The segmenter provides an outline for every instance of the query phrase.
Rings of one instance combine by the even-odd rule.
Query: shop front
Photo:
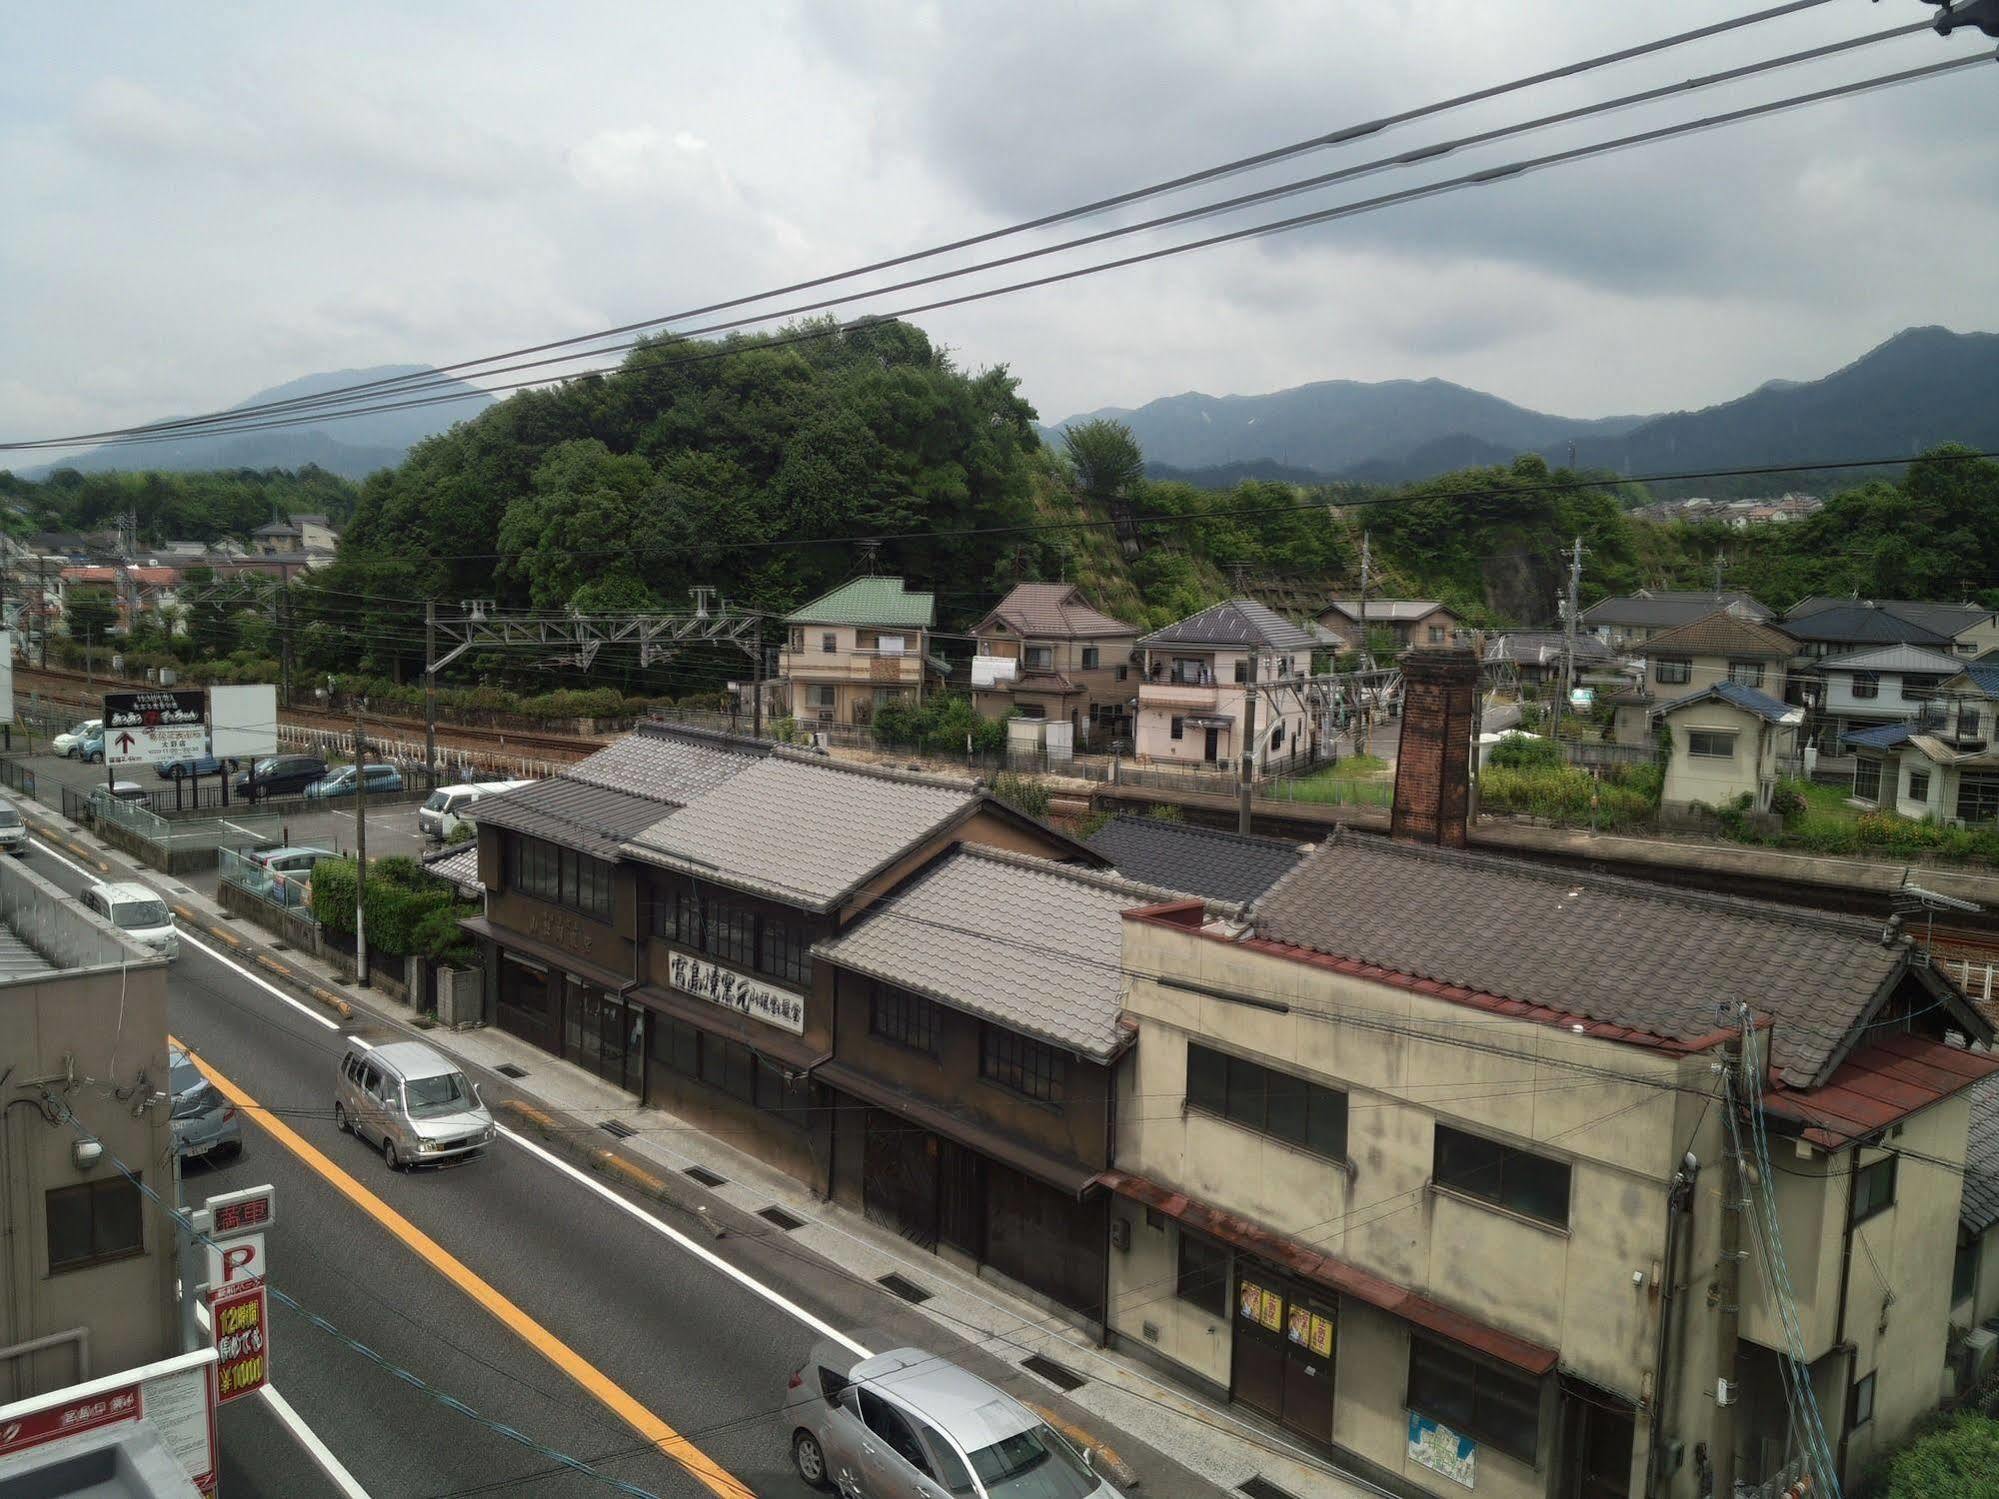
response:
[[[493,996],[492,1019],[499,1029],[583,1068],[635,1095],[643,1092],[646,1024],[645,1009],[628,997],[632,984],[569,955],[565,955],[479,919],[465,923],[487,948],[488,992]]]
[[[1233,1398],[1301,1436],[1326,1445],[1332,1442],[1338,1308],[1335,1295],[1322,1289],[1316,1290],[1282,1276],[1254,1260],[1238,1256],[1232,1336]]]

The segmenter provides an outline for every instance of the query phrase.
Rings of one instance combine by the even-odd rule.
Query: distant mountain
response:
[[[170,442],[102,446],[22,474],[36,480],[61,467],[90,472],[145,469],[173,470],[298,468],[311,464],[353,480],[400,463],[411,445],[481,411],[493,398],[463,382],[450,380],[401,395],[406,400],[468,392],[467,399],[298,426],[269,428]],[[331,390],[383,380],[432,373],[427,365],[397,365],[313,374],[254,394],[230,410],[322,394]],[[384,391],[383,402],[399,398]]]
[[[1880,457],[1910,457],[1947,440],[1999,449],[1999,335],[1927,327],[1905,330],[1842,369],[1813,382],[1773,378],[1739,399],[1694,411],[1651,416],[1574,419],[1540,413],[1443,380],[1381,382],[1325,381],[1259,396],[1179,395],[1132,408],[1104,408],[1043,429],[1052,442],[1071,423],[1107,416],[1127,423],[1138,437],[1151,471],[1163,477],[1254,475],[1262,464],[1321,479],[1396,484],[1538,451],[1556,465],[1568,462],[1572,443],[1578,464],[1632,474],[1784,464],[1850,463]]]
[[[1511,455],[1528,450],[1555,449],[1574,439],[1614,437],[1642,423],[1643,416],[1576,419],[1547,415],[1444,380],[1372,382],[1330,380],[1258,396],[1212,396],[1192,393],[1155,400],[1135,409],[1109,408],[1070,418],[1047,430],[1056,440],[1067,425],[1102,416],[1129,424],[1150,463],[1178,469],[1207,469],[1265,460],[1323,477],[1343,476],[1365,464],[1386,464],[1400,471],[1419,450],[1448,439],[1469,439]]]
[[[1324,476],[1312,470],[1297,468],[1266,459],[1256,459],[1223,464],[1201,469],[1182,469],[1159,463],[1147,462],[1146,474],[1155,480],[1185,483],[1197,488],[1209,489],[1230,488],[1246,480],[1308,485],[1323,482]]]

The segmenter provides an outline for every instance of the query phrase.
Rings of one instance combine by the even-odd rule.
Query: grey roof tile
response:
[[[1960,1224],[1971,1233],[1981,1233],[1999,1221],[1999,1072],[1974,1083],[1969,1091],[1970,1116],[1960,1208]]]
[[[1953,675],[1964,666],[1958,657],[1917,645],[1899,643],[1826,659],[1819,663],[1823,670],[1885,671]]]
[[[674,810],[671,803],[630,792],[556,776],[510,792],[482,798],[475,813],[480,823],[547,840],[601,859],[617,859],[623,841],[655,824]]]
[[[1629,879],[1591,875],[1482,854],[1444,851],[1342,832],[1322,845],[1257,903],[1257,934],[1272,940],[1665,1038],[1688,1040],[1711,1034],[1745,1001],[1773,1020],[1772,1062],[1788,1086],[1810,1086],[1869,1004],[1908,967],[1907,947],[1880,943],[1880,925],[1766,903],[1703,895]]]
[[[847,967],[1106,1062],[1124,1048],[1129,1034],[1119,1024],[1126,986],[1122,965],[1123,911],[1172,898],[1173,893],[1023,856],[963,845],[933,864],[894,896],[871,907],[861,920],[814,950]]]
[[[1718,609],[1643,642],[1633,653],[1648,657],[1659,655],[1714,655],[1774,659],[1784,659],[1796,654],[1796,641],[1778,627],[1738,616],[1724,609]]]
[[[1108,858],[1120,875],[1145,884],[1240,904],[1253,902],[1299,863],[1306,846],[1286,840],[1238,834],[1143,816],[1120,816],[1107,823],[1088,842],[1092,849]]]
[[[1653,717],[1659,717],[1698,703],[1718,699],[1759,717],[1770,723],[1802,722],[1803,710],[1787,704],[1758,689],[1723,680],[1662,704],[1650,710]]]
[[[684,808],[628,835],[623,851],[639,860],[709,878],[807,909],[828,910],[869,875],[970,808],[982,798],[974,784],[836,764],[780,750],[751,765]]]
[[[1861,602],[1850,602],[1785,621],[1784,630],[1801,641],[1864,644],[1903,643],[1947,648],[1952,642],[1952,631],[1936,629],[1887,607]]]
[[[462,892],[468,892],[481,888],[478,867],[478,848],[475,840],[434,853],[425,855],[422,862],[426,872],[451,883]]]
[[[1145,636],[1140,643],[1233,646],[1257,646],[1286,651],[1311,651],[1314,637],[1255,600],[1240,598],[1217,604]]]
[[[1579,620],[1588,626],[1609,625],[1657,628],[1684,625],[1722,608],[1732,608],[1739,616],[1761,621],[1772,617],[1772,611],[1745,592],[1654,591],[1605,599],[1583,610]]]

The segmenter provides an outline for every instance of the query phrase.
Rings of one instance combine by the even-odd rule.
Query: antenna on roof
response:
[[[876,541],[861,541],[857,546],[861,575],[871,577],[876,575],[878,558],[880,550],[880,543]]]
[[[1897,918],[1921,912],[1925,920],[1923,945],[1924,957],[1928,958],[1931,952],[1935,912],[1979,913],[1983,908],[1977,903],[1931,891],[1908,882],[1905,877],[1904,883],[1895,890],[1892,904]]]

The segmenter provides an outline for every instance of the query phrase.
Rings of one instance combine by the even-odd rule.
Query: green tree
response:
[[[75,642],[104,645],[118,619],[117,594],[105,587],[79,587],[67,590],[65,615],[69,635]]]
[[[1100,418],[1074,425],[1063,432],[1063,449],[1075,470],[1078,486],[1084,494],[1103,503],[1133,495],[1144,478],[1144,459],[1139,445],[1128,424],[1107,418]]]

